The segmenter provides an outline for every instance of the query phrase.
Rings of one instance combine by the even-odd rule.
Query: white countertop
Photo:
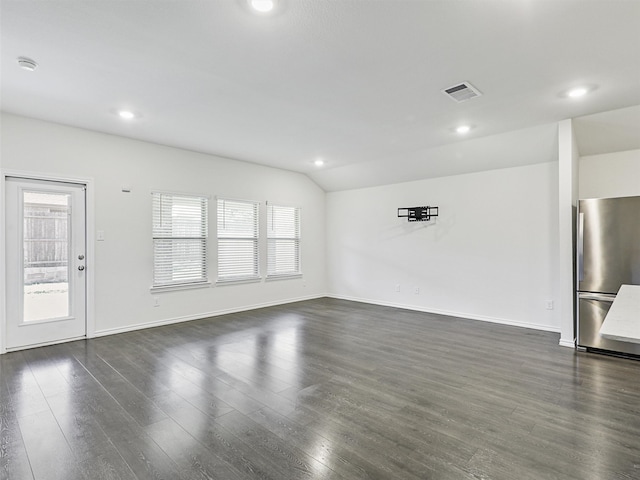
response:
[[[622,285],[600,329],[600,334],[606,338],[616,340],[636,343],[640,343],[640,285]]]

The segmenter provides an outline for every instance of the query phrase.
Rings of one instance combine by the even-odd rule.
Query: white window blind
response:
[[[259,263],[258,246],[259,236],[258,221],[259,203],[249,201],[217,199],[218,277],[218,282],[259,279]]]
[[[300,275],[300,209],[296,207],[291,207],[272,205],[267,205],[267,234],[268,268],[267,275],[271,277],[275,276]]]
[[[207,267],[208,201],[207,197],[152,192],[152,213],[154,254],[153,287],[160,287],[200,283],[207,282]]]

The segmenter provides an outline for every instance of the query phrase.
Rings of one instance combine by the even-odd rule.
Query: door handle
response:
[[[86,268],[85,267],[84,265],[80,265],[79,267],[78,265],[78,270],[81,271],[82,271]]]
[[[592,300],[605,302],[612,303],[615,299],[617,295],[608,294],[586,293],[578,293],[578,299],[587,300]]]
[[[578,236],[577,247],[578,279],[579,282],[584,280],[584,222],[584,213],[580,212],[578,219]]]

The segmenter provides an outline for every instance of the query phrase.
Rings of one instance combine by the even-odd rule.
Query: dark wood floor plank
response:
[[[7,393],[13,400],[13,410],[16,417],[26,416],[47,411],[48,407],[46,400],[38,383],[32,372],[28,362],[25,360],[23,352],[17,352],[0,357],[2,364],[2,372],[5,383]]]
[[[358,479],[625,480],[640,480],[640,362],[579,352],[559,347],[557,334],[438,315],[324,298],[0,356],[0,479],[172,479]]]
[[[298,449],[296,445],[282,440],[272,433],[240,412],[232,412],[216,420],[216,423],[221,425],[245,443],[248,447],[254,451],[254,455],[259,454],[267,458],[282,471],[282,478],[295,479],[317,479],[340,478],[330,467],[322,463]]]
[[[271,461],[263,452],[256,450],[211,418],[198,411],[185,412],[184,410],[178,410],[172,414],[172,418],[186,431],[192,436],[200,441],[209,451],[213,452],[226,462],[234,467],[243,476],[239,478],[269,480],[276,480],[284,478],[282,469]]]
[[[341,441],[330,440],[332,433],[329,425],[313,425],[313,421],[306,420],[307,426],[295,420],[278,414],[265,408],[251,414],[250,418],[271,432],[277,435],[283,440],[294,443],[300,450],[331,468],[338,474],[347,479],[389,479],[390,471],[371,462],[372,451],[355,453],[354,449],[346,448]],[[305,416],[310,417],[308,410]]]
[[[141,425],[148,425],[167,418],[148,398],[107,363],[96,353],[94,348],[90,348],[73,355],[126,411],[130,415]]]
[[[316,432],[322,432],[332,441],[342,444],[354,455],[369,459],[370,464],[384,472],[387,477],[399,474],[404,478],[431,478],[438,467],[433,463],[441,463],[437,458],[439,452],[444,453],[439,447],[434,451],[428,448],[425,438],[418,438],[408,429],[398,425],[397,418],[381,411],[377,415],[349,393],[334,391],[328,397],[325,390],[319,389],[299,403],[303,412],[306,416],[313,415],[317,418],[306,426]],[[456,461],[464,463],[465,457],[470,458],[471,454],[465,453],[462,448],[451,452],[456,457]],[[422,453],[417,459],[414,453],[422,447]]]
[[[4,480],[13,478],[18,479],[34,479],[33,475],[17,419],[4,413],[0,415],[0,479]]]
[[[112,395],[111,385],[121,386],[120,381],[106,368],[104,363],[94,358],[95,353],[92,349],[88,350],[82,341],[57,347],[68,352],[69,357],[79,366],[73,375],[74,380],[72,394],[65,398],[64,394],[48,398],[52,410],[60,419],[68,418],[77,423],[77,428],[68,428],[72,447],[76,447],[80,467],[85,470],[88,479],[99,478],[100,474],[109,475],[104,478],[120,478],[124,480],[129,478],[148,479],[187,480],[180,473],[178,468],[144,431],[131,412],[130,406],[122,401],[119,388],[114,389],[116,394]],[[162,418],[168,418],[152,402],[147,401],[149,409],[162,413]],[[88,435],[84,442],[79,438],[76,444],[74,435]],[[103,442],[102,433],[113,448]],[[99,382],[98,377],[106,380],[105,385]],[[91,444],[99,445],[91,448]]]
[[[245,413],[251,412],[263,406],[260,402],[240,390],[233,387],[228,383],[221,381],[218,377],[225,373],[218,370],[211,376],[206,368],[201,369],[173,355],[157,360],[172,372],[170,383],[171,388],[176,388],[180,395],[190,400],[192,399],[196,405],[218,404],[234,408]],[[260,397],[263,395],[271,398],[270,392],[263,392],[257,391],[254,396]],[[289,407],[285,398],[280,400],[285,409]]]
[[[56,420],[50,410],[21,417],[19,421],[20,428],[35,480],[67,479],[72,480],[84,480],[85,478]]]
[[[33,476],[17,418],[12,398],[7,387],[5,380],[9,375],[9,367],[3,367],[2,358],[0,356],[0,480],[7,480],[12,478],[19,479],[33,479]]]
[[[188,480],[188,476],[183,476],[179,468],[146,433],[139,425],[117,409],[101,408],[95,414],[98,423],[134,475],[139,479]]]
[[[80,469],[85,475],[86,480],[138,480],[131,470],[117,451],[110,451],[94,455],[84,460],[78,460]]]
[[[59,426],[67,441],[76,460],[80,464],[80,469],[87,478],[98,480],[107,479],[135,480],[135,476],[100,425],[90,409],[83,403],[92,396],[78,389],[72,397],[64,393],[49,398],[49,404]],[[117,422],[119,417],[113,417],[112,421]]]
[[[184,476],[190,479],[215,480],[235,480],[243,477],[233,466],[222,459],[215,453],[204,447],[198,440],[183,429],[173,419],[167,419],[144,428],[149,435],[179,467]]]

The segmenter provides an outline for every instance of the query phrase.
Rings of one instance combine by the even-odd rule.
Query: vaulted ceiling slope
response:
[[[306,173],[327,190],[341,189],[551,160],[556,121],[640,104],[640,1],[524,0],[342,0],[279,0],[273,13],[264,16],[252,13],[247,0],[92,0],[1,0],[1,107],[6,112]],[[440,91],[463,81],[470,81],[484,95],[463,103],[454,102]],[[564,91],[585,84],[593,91],[579,100],[563,97]],[[36,60],[38,67],[33,73],[19,68],[15,60],[22,56]],[[138,117],[126,122],[116,116],[117,109],[131,109]],[[463,140],[453,129],[462,123],[473,127]],[[318,157],[326,162],[322,168],[313,165]]]

